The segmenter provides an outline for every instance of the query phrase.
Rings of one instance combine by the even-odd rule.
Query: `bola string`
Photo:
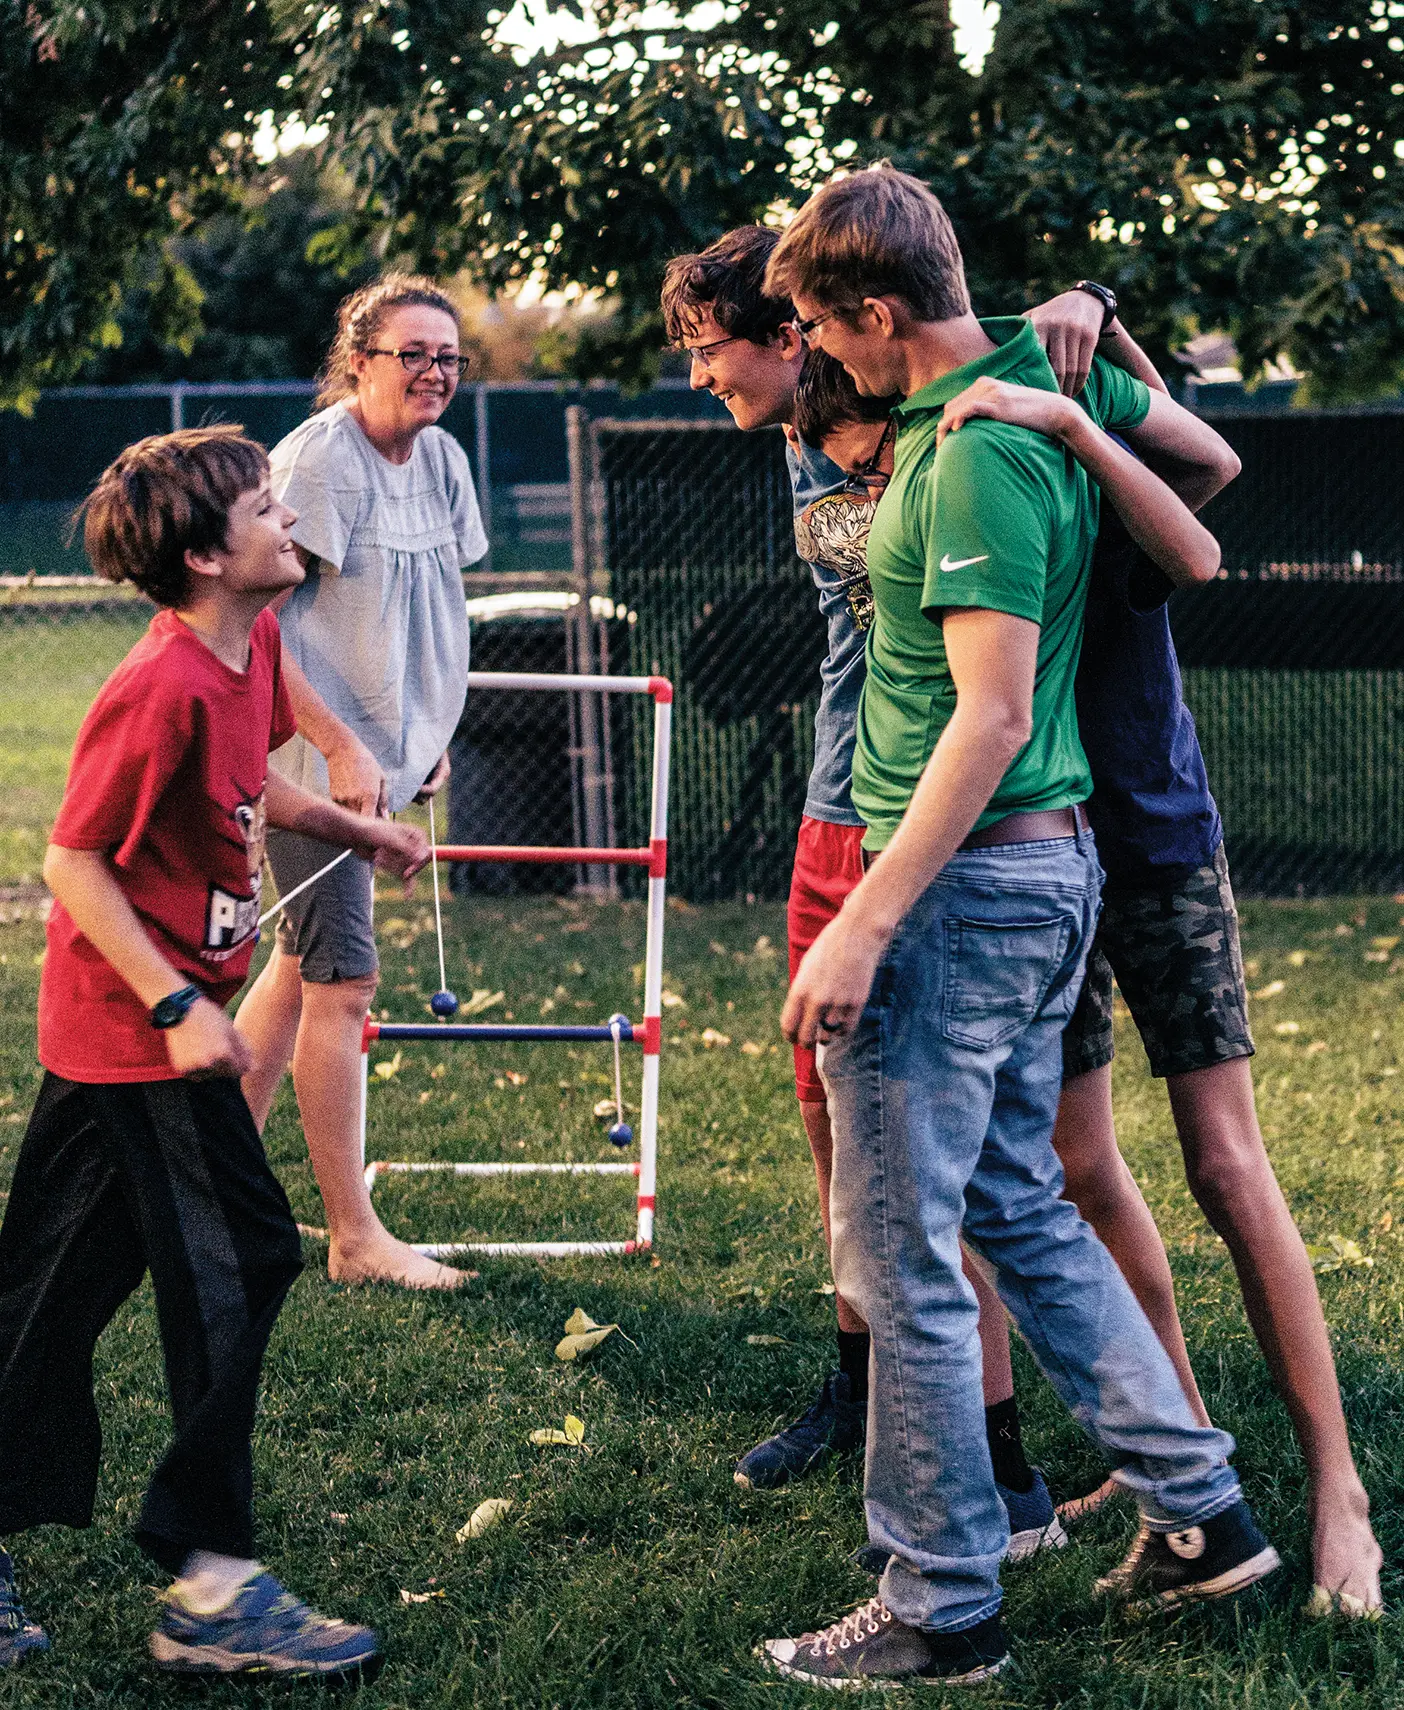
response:
[[[428,800],[430,827],[432,879],[438,957],[440,972],[440,993],[446,992],[447,988],[444,945],[441,913],[434,798],[431,794]]]
[[[292,900],[315,883],[352,854],[352,848],[347,848],[316,872],[300,883],[283,896],[268,910],[259,917],[257,924],[260,928],[276,915]]]

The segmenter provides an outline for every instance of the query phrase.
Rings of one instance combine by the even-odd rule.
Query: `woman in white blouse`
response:
[[[292,531],[309,573],[280,610],[286,673],[302,733],[272,758],[283,776],[369,812],[392,813],[439,790],[448,777],[447,746],[463,709],[470,638],[460,571],[488,550],[468,463],[459,443],[435,425],[453,396],[463,367],[457,312],[450,300],[428,280],[393,273],[343,303],[317,412],[271,452],[274,495],[299,514]],[[280,918],[274,953],[240,1009],[238,1023],[256,1055],[244,1092],[261,1127],[289,1062],[330,1236],[329,1275],[340,1282],[384,1281],[420,1288],[456,1288],[464,1274],[429,1260],[389,1234],[376,1216],[362,1175],[358,1116],[362,1029],[375,993],[379,967],[372,928],[372,868],[353,855],[293,901]],[[283,895],[339,852],[305,837],[270,832],[267,855]],[[329,772],[320,722],[348,729],[362,764]]]

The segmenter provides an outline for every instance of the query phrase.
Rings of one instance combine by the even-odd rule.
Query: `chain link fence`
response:
[[[467,577],[476,669],[665,674],[675,682],[670,888],[691,899],[784,897],[810,763],[823,631],[808,570],[795,556],[782,436],[689,420],[592,419],[570,412],[569,569]],[[1240,892],[1277,895],[1404,889],[1404,486],[1404,413],[1304,413],[1214,418],[1244,460],[1242,477],[1205,512],[1224,545],[1224,574],[1210,586],[1174,596],[1170,616]],[[651,725],[648,707],[628,696],[471,694],[456,740],[446,836],[459,843],[643,844],[647,835]],[[149,621],[144,600],[86,579],[5,577],[0,588],[0,739],[6,788],[0,792],[0,887],[35,882],[77,726],[99,685]],[[632,887],[638,875],[585,868],[479,866],[455,871],[454,884],[478,890]]]
[[[1186,688],[1223,818],[1236,887],[1245,895],[1325,894],[1404,887],[1404,486],[1404,413],[1360,411],[1215,418],[1243,461],[1243,474],[1205,513],[1225,548],[1223,574],[1213,585],[1174,596],[1170,613]],[[600,422],[591,425],[595,583],[638,614],[628,634],[632,670],[666,672],[677,684],[673,866],[682,893],[698,899],[743,894],[783,898],[812,750],[812,724],[824,639],[808,570],[794,557],[789,486],[780,435],[689,424]],[[630,774],[629,812],[639,816],[641,774]]]

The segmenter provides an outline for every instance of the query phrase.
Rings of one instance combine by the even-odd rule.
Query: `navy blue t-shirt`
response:
[[[1133,542],[1114,508],[1103,502],[1087,602],[1083,648],[1075,686],[1079,730],[1095,785],[1087,809],[1109,890],[1168,885],[1211,862],[1222,840],[1222,824],[1209,786],[1192,716],[1185,702],[1165,603],[1172,588],[1161,571]]]

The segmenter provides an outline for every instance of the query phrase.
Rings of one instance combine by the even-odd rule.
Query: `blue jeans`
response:
[[[872,1356],[865,1495],[870,1542],[890,1553],[881,1594],[894,1615],[911,1626],[950,1631],[972,1626],[1000,1607],[999,1565],[1008,1540],[1006,1512],[996,1492],[985,1432],[977,1304],[961,1268],[960,1235],[996,1267],[1000,1293],[1046,1376],[1137,1497],[1148,1522],[1168,1530],[1209,1519],[1240,1499],[1229,1435],[1196,1425],[1173,1367],[1112,1258],[1072,1205],[1060,1199],[1064,1175],[1051,1143],[1061,1084],[1061,1032],[1073,1006],[1096,921],[1101,874],[1090,835],[958,852],[904,920],[888,951],[857,1029],[821,1054],[834,1135],[831,1207],[835,1282],[871,1326]]]

